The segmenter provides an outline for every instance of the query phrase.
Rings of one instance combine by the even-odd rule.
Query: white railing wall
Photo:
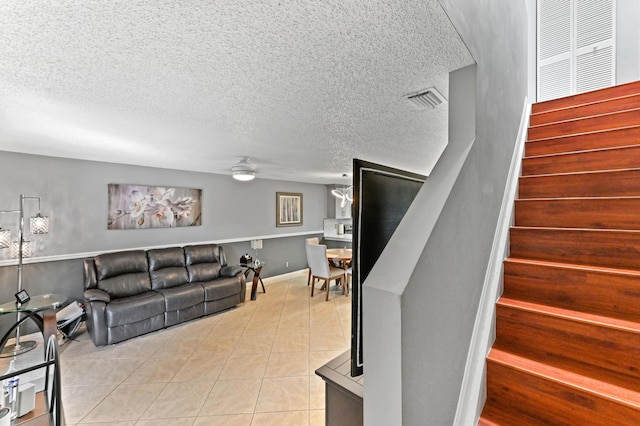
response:
[[[514,202],[517,195],[518,179],[521,173],[521,167],[531,108],[531,104],[525,99],[518,136],[513,154],[506,186],[483,288],[467,359],[454,425],[458,426],[475,425],[479,419],[485,399],[485,363],[486,357],[495,339],[495,314],[496,302],[502,293],[503,261],[508,255],[508,245],[509,229],[513,222]]]

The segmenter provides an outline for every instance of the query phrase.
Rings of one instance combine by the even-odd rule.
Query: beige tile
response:
[[[203,405],[209,393],[214,386],[214,382],[198,381],[192,382],[169,383],[142,416],[142,419],[162,419],[188,417],[196,417]]]
[[[95,359],[91,360],[85,359],[68,360],[61,358],[61,369],[64,373],[61,381],[63,386],[88,386],[117,385],[121,383],[145,361],[142,359]]]
[[[342,333],[343,329],[339,319],[331,317],[331,319],[321,320],[310,320],[310,334],[331,334]]]
[[[96,406],[114,390],[117,386],[80,386],[76,387],[62,386],[62,395],[65,419],[69,424],[78,423]]]
[[[235,346],[241,335],[237,335],[235,336],[209,336],[203,339],[195,349],[191,356],[195,357],[219,355],[228,355],[232,353]]]
[[[309,376],[301,377],[286,377],[264,378],[255,411],[260,412],[289,411],[296,410],[309,410]]]
[[[238,415],[212,416],[202,417],[198,417],[193,425],[194,426],[250,426],[253,416],[252,414],[240,414]]]
[[[140,420],[134,424],[136,426],[189,426],[193,425],[196,419],[195,417],[187,417],[183,418],[174,418],[162,419]]]
[[[207,338],[219,337],[228,336],[241,336],[243,333],[248,323],[242,322],[235,322],[223,323],[221,322],[207,334]]]
[[[179,369],[172,379],[171,382],[203,381],[214,382],[218,378],[228,359],[228,355],[224,355],[196,356],[195,355],[179,365],[178,364]]]
[[[204,339],[202,336],[182,336],[178,335],[166,344],[162,345],[158,350],[151,355],[152,358],[164,358],[187,357],[191,356]]]
[[[308,352],[310,347],[310,334],[293,334],[287,335],[285,334],[275,335],[275,337],[272,348],[272,352],[297,352],[299,351]]]
[[[261,379],[244,379],[240,380],[218,380],[206,400],[198,416],[208,416],[232,414],[250,414],[254,412],[261,385]]]
[[[310,326],[308,319],[303,320],[289,319],[290,320],[281,319],[281,321],[279,322],[276,334],[283,334],[287,335],[294,334],[309,334]]]
[[[246,303],[243,305],[235,308],[224,312],[221,316],[218,326],[224,324],[228,325],[231,324],[242,324],[246,325],[250,320],[254,310],[257,309],[255,305],[251,303]]]
[[[149,359],[143,362],[124,382],[128,384],[137,383],[166,383],[171,380],[185,362],[187,358],[183,357],[179,357],[175,358],[163,358]]]
[[[275,335],[265,335],[263,336],[242,336],[238,341],[233,351],[234,354],[239,353],[269,353],[271,350]]]
[[[279,377],[302,376],[309,374],[309,352],[273,352],[270,355],[264,377]]]
[[[333,322],[339,323],[340,318],[339,317],[336,309],[332,307],[326,310],[321,309],[311,310],[309,317],[312,322],[316,321]]]
[[[93,409],[82,421],[86,423],[138,420],[143,413],[156,398],[164,388],[165,384],[143,384],[121,385],[116,388],[112,393]]]
[[[325,409],[325,383],[323,379],[316,375],[310,376],[309,395],[310,401],[309,405],[310,409]]]
[[[250,321],[247,325],[243,332],[243,336],[254,336],[275,335],[278,327],[278,321]]]
[[[76,426],[92,425],[93,426],[134,426],[138,423],[135,421],[109,421],[105,422],[98,422],[84,423],[80,423]]]
[[[344,334],[341,332],[337,333],[325,334],[310,334],[310,351],[344,351],[348,349],[348,347],[346,343]]]
[[[253,378],[262,378],[264,374],[269,356],[269,353],[259,353],[257,354],[233,354],[229,359],[219,377],[220,380],[242,379]]]
[[[279,320],[281,315],[282,309],[261,310],[255,312],[250,321],[264,321]]]
[[[251,424],[253,426],[296,426],[307,425],[309,421],[309,411],[290,411],[288,412],[264,413],[256,413]]]
[[[324,409],[322,410],[310,410],[309,413],[309,425],[312,426],[325,426],[325,411]]]
[[[345,351],[313,351],[309,353],[309,368],[312,373],[319,368],[343,353]]]
[[[63,383],[63,398],[68,424],[136,425],[140,426],[159,425],[219,425],[240,426],[273,424],[312,425],[324,424],[324,382],[314,374],[315,370],[341,354],[349,347],[351,311],[351,298],[343,297],[340,289],[333,285],[330,301],[324,302],[324,292],[311,299],[306,281],[306,270],[286,278],[273,277],[266,280],[267,294],[259,292],[257,301],[248,301],[231,310],[174,326],[114,345],[96,348],[85,333],[61,348]],[[179,417],[168,417],[176,415],[178,405],[183,407]],[[200,386],[210,387],[210,392]],[[159,382],[142,384],[143,381]]]

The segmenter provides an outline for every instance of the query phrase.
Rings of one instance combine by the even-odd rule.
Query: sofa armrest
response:
[[[221,268],[220,272],[220,276],[225,277],[233,277],[237,275],[239,273],[244,273],[244,268],[238,265],[232,265],[228,266],[225,266]]]
[[[98,289],[89,289],[84,292],[86,319],[85,323],[90,336],[93,342],[97,346],[102,346],[106,345],[108,341],[106,321],[106,309],[107,305],[110,301],[110,297],[108,293]]]
[[[84,300],[87,302],[101,301],[99,302],[109,303],[111,300],[110,295],[106,292],[102,290],[98,289],[89,289],[84,292]]]

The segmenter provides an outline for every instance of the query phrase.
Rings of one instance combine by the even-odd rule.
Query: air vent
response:
[[[442,94],[435,89],[435,86],[422,91],[408,95],[407,99],[416,109],[423,110],[431,108],[432,109],[441,104],[447,101]]]

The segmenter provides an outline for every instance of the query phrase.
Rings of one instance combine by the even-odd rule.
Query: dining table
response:
[[[328,260],[333,261],[339,261],[346,274],[346,272],[352,259],[352,249],[342,248],[332,248],[327,250],[327,256]],[[344,287],[345,295],[349,295],[349,287],[348,282],[345,282],[343,286]]]

